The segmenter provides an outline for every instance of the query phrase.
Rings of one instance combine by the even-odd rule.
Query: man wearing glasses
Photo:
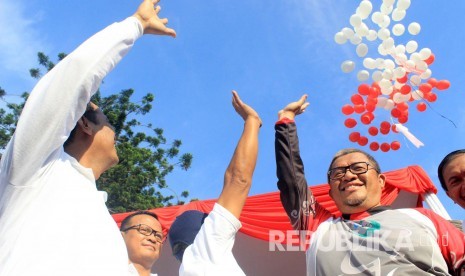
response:
[[[275,144],[278,182],[282,203],[295,230],[299,230],[307,249],[307,275],[446,275],[456,273],[464,259],[464,234],[432,211],[421,208],[395,210],[381,204],[381,193],[385,183],[385,177],[381,172],[379,165],[372,156],[358,149],[345,149],[337,152],[330,164],[327,174],[331,197],[342,214],[341,218],[336,218],[316,201],[308,188],[304,173],[304,168],[300,155],[296,125],[294,121],[296,115],[303,113],[308,106],[306,94],[297,101],[289,104],[278,112],[278,121],[275,126],[276,134]]]
[[[122,221],[120,229],[127,248],[129,260],[129,269],[130,275],[148,276],[157,274],[151,274],[151,269],[154,264],[159,258],[161,253],[162,245],[165,239],[163,233],[162,226],[158,219],[157,215],[148,211],[138,211],[128,216]]]

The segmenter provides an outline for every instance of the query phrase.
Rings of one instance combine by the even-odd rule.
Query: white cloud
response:
[[[0,4],[0,69],[3,75],[15,75],[26,80],[32,80],[28,75],[28,69],[36,66],[36,55],[37,51],[45,49],[45,44],[40,33],[35,26],[40,19],[37,14],[26,9],[26,2],[10,0],[1,0]]]

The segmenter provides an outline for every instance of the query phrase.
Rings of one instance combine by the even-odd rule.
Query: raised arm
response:
[[[275,126],[275,148],[278,182],[277,184],[280,191],[280,196],[282,204],[291,222],[293,228],[297,230],[309,230],[309,223],[317,215],[319,219],[328,219],[330,214],[315,202],[314,198],[311,192],[308,188],[304,173],[304,166],[300,156],[299,143],[296,126],[294,120],[296,116],[304,112],[309,104],[306,100],[308,95],[303,95],[298,101],[290,103],[284,108],[278,112],[278,121]]]
[[[28,179],[42,167],[51,154],[62,146],[79,119],[83,115],[91,96],[95,93],[104,77],[113,69],[132,47],[135,41],[144,33],[150,33],[175,36],[175,32],[165,26],[167,19],[158,18],[159,7],[154,6],[158,1],[144,0],[134,15],[121,22],[113,24],[91,37],[59,63],[39,81],[32,91],[19,120],[16,131],[3,156],[9,162],[5,162],[2,169],[9,172],[9,183],[15,185],[26,185]]]
[[[238,219],[240,215],[251,186],[252,178],[256,163],[258,151],[258,135],[261,124],[261,120],[255,110],[241,101],[237,92],[233,91],[233,95],[232,104],[237,113],[244,119],[244,128],[232,158],[224,176],[224,184],[222,192],[217,202],[229,211]]]

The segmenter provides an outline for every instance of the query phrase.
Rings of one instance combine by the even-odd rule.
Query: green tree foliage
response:
[[[119,164],[106,172],[97,180],[97,189],[106,191],[108,195],[107,205],[111,212],[124,212],[136,210],[141,210],[184,203],[166,183],[165,178],[177,166],[185,170],[190,168],[193,156],[189,153],[180,154],[181,140],[175,140],[169,143],[163,135],[163,129],[154,127],[150,124],[142,124],[139,120],[142,116],[150,112],[154,98],[154,94],[148,93],[138,102],[131,101],[134,90],[128,89],[103,97],[99,90],[91,100],[100,106],[114,128],[118,138],[116,146],[120,160]],[[13,103],[5,101],[6,92],[0,88],[0,99],[6,103],[6,108],[0,108],[0,150],[4,150],[14,131],[20,114],[29,94],[23,92],[21,103]],[[40,78],[44,68],[48,73],[55,65],[47,55],[38,52],[38,58],[41,68],[30,69],[30,73],[33,78]],[[180,197],[185,199],[190,195],[187,191],[183,191]],[[59,53],[58,60],[62,59],[67,55]],[[167,192],[168,196],[161,194],[163,190]]]

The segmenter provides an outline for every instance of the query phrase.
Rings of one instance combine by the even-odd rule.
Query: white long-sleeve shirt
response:
[[[0,166],[0,276],[41,275],[127,275],[127,265],[128,257],[124,242],[116,224],[108,212],[101,194],[97,190],[92,169],[82,167],[75,159],[64,152],[63,145],[79,119],[84,113],[91,96],[96,92],[102,80],[115,66],[131,48],[136,40],[143,34],[142,26],[136,18],[131,17],[121,22],[113,24],[91,37],[70,54],[41,79],[32,91],[20,118],[16,130],[3,155]]]

